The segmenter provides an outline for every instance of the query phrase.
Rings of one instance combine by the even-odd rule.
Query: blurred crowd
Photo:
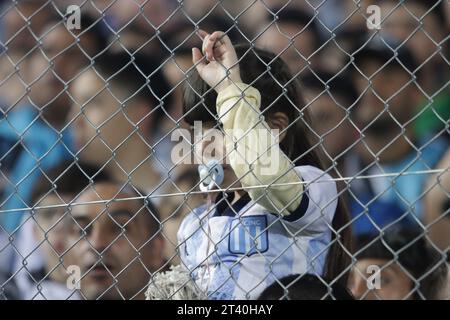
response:
[[[178,263],[176,232],[183,216],[206,200],[197,192],[199,179],[196,166],[171,161],[173,146],[181,141],[172,141],[171,134],[179,128],[191,129],[183,121],[183,89],[192,71],[192,47],[202,46],[197,29],[225,31],[235,44],[244,42],[274,52],[286,62],[299,83],[305,104],[298,107],[311,115],[310,135],[328,171],[336,180],[352,220],[351,227],[354,239],[353,262],[348,288],[356,299],[449,299],[448,251],[450,247],[450,130],[449,49],[450,5],[447,1],[393,0],[336,1],[238,0],[66,1],[23,0],[15,2],[3,0],[0,6],[0,299],[142,299],[151,276]],[[81,28],[68,30],[66,8],[78,2],[81,10]],[[369,264],[381,267],[381,289],[369,289],[366,285]],[[382,19],[381,29],[367,27],[369,5],[378,5]],[[80,266],[81,282],[73,283],[68,266]],[[305,286],[321,285],[316,280],[305,278]],[[276,299],[277,287],[264,295]]]

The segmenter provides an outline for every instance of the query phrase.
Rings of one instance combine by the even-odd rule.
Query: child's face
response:
[[[229,163],[229,160],[227,156],[228,153],[226,149],[224,135],[223,131],[212,122],[205,123],[202,123],[202,133],[201,137],[195,137],[195,154],[197,163],[207,163],[211,160],[217,160],[222,166],[224,170],[224,180],[221,186],[223,188],[236,188],[241,186],[234,172]]]

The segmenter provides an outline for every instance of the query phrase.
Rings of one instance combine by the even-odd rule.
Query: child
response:
[[[183,221],[178,232],[179,250],[183,265],[189,269],[193,277],[210,299],[254,299],[275,280],[291,274],[308,273],[326,276],[346,284],[346,269],[349,263],[342,247],[349,239],[346,217],[339,201],[335,183],[330,176],[318,168],[320,164],[311,144],[307,140],[307,123],[295,82],[284,62],[271,53],[251,47],[238,46],[234,48],[229,38],[222,32],[207,33],[200,30],[199,35],[203,38],[203,54],[197,47],[192,50],[196,70],[190,79],[185,95],[184,119],[191,125],[201,120],[203,129],[209,130],[219,127],[225,131],[224,138],[227,152],[221,157],[219,147],[219,159],[225,159],[229,165],[223,165],[223,181],[220,186],[222,191],[213,190],[208,192],[208,204],[195,209]],[[280,142],[265,149],[263,141],[271,141],[271,129],[278,129]],[[279,162],[270,171],[261,169],[275,158]],[[205,150],[211,146],[204,140],[199,143],[200,149]],[[251,144],[244,138],[249,135],[254,136]],[[245,156],[249,154],[253,157],[250,162]],[[220,194],[214,200],[210,196]]]

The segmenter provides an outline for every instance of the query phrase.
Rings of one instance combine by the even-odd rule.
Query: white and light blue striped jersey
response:
[[[295,168],[306,184],[299,208],[289,216],[284,217],[270,212],[254,201],[247,195],[242,197],[230,206],[232,194],[224,195],[218,199],[209,214],[205,205],[195,209],[183,220],[178,232],[179,250],[183,265],[189,269],[198,285],[207,293],[210,299],[256,299],[263,290],[277,279],[293,274],[311,273],[322,275],[331,239],[331,227],[337,204],[337,191],[335,183],[328,174],[312,166],[300,166]]]

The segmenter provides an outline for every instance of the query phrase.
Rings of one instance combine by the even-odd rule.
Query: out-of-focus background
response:
[[[98,0],[94,1],[76,0],[0,0],[0,299],[142,299],[151,275],[179,262],[176,233],[184,215],[205,201],[198,189],[197,166],[172,162],[171,154],[176,143],[172,138],[176,129],[191,129],[183,120],[183,89],[193,69],[191,48],[202,46],[197,30],[224,31],[234,44],[245,43],[273,52],[285,61],[301,89],[304,105],[297,107],[310,114],[309,134],[329,173],[336,181],[350,214],[353,235],[352,268],[348,287],[356,299],[449,299],[448,253],[450,242],[449,52],[450,3],[444,0],[291,0]],[[381,289],[371,289],[366,286],[368,265],[382,266]],[[81,286],[71,282],[74,275],[72,266],[79,266]],[[114,214],[101,215],[110,207]],[[124,198],[128,201],[107,201]]]

